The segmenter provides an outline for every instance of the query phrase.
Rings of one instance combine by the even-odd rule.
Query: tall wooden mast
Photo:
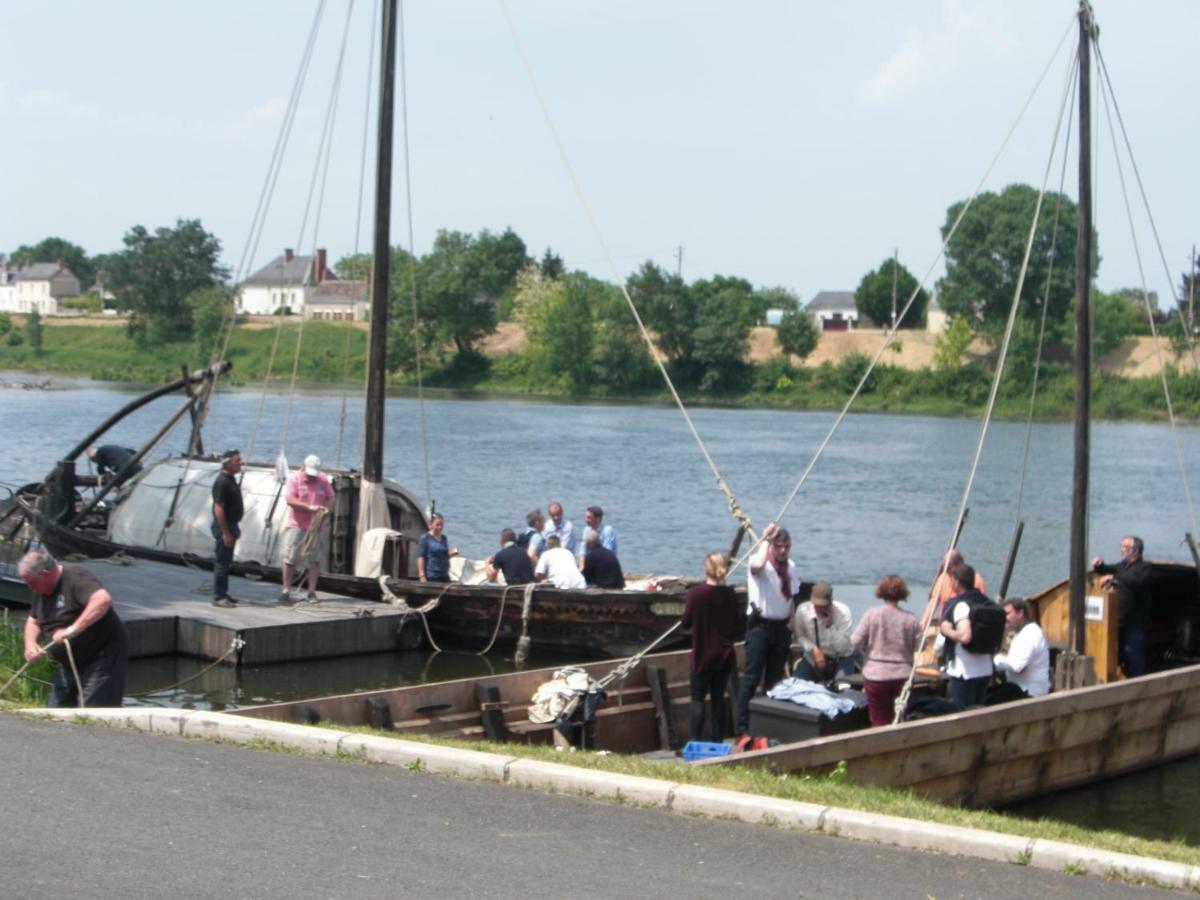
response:
[[[373,252],[370,284],[371,291],[369,343],[368,348],[363,477],[367,482],[380,483],[383,476],[383,442],[386,377],[386,346],[390,273],[390,221],[393,141],[393,122],[396,38],[396,0],[382,2],[382,15],[379,107],[375,183],[375,206]]]
[[[1078,224],[1076,253],[1075,324],[1074,470],[1070,534],[1069,568],[1070,576],[1069,603],[1071,650],[1084,653],[1085,596],[1087,572],[1086,544],[1090,461],[1091,329],[1090,314],[1092,243],[1091,155],[1090,132],[1090,45],[1094,28],[1089,0],[1081,0],[1079,10],[1079,86]]]

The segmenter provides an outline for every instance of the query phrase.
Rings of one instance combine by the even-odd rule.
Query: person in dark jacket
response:
[[[87,452],[88,457],[96,466],[97,473],[105,483],[109,480],[115,479],[124,467],[137,455],[137,451],[117,445],[104,445],[89,448]],[[115,483],[117,488],[141,471],[141,463],[134,463]]]
[[[503,573],[507,585],[527,584],[534,581],[533,567],[526,549],[517,544],[515,532],[511,529],[505,527],[500,534],[501,550],[486,561],[486,575],[489,582],[496,582],[499,574]]]
[[[580,570],[588,586],[615,589],[624,589],[625,583],[622,568],[616,555],[604,547],[600,542],[599,534],[595,529],[586,528],[584,538],[586,554],[580,561]]]
[[[726,726],[725,707],[725,692],[734,662],[734,650],[738,613],[738,600],[734,589],[724,583],[727,570],[726,557],[720,553],[710,553],[704,559],[705,583],[691,586],[686,593],[682,625],[691,630],[691,660],[689,726],[689,740],[702,740],[705,718],[705,699],[710,696],[712,707],[711,740],[717,743],[724,738]]]
[[[1144,544],[1141,538],[1129,535],[1122,538],[1120,545],[1121,563],[1108,565],[1099,556],[1092,560],[1093,571],[1103,576],[1100,584],[1117,590],[1119,601],[1119,660],[1126,677],[1135,677],[1145,674],[1144,634],[1150,611],[1151,595],[1150,591],[1151,565],[1143,559]]]

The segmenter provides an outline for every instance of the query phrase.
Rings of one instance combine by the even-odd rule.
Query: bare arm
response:
[[[962,645],[970,643],[972,635],[969,617],[965,617],[956,626],[949,621],[943,621],[940,626],[940,633]]]
[[[112,603],[111,596],[107,590],[102,588],[92,593],[83,610],[74,622],[68,627],[55,631],[52,637],[55,642],[68,638],[72,638],[89,627],[105,615],[111,607]]]
[[[757,574],[762,571],[767,561],[770,545],[778,530],[777,524],[772,522],[764,530],[762,539],[749,558],[749,569],[752,574]]]
[[[40,652],[40,648],[38,643],[38,639],[40,632],[40,627],[37,621],[30,615],[26,620],[24,631],[24,659],[28,662],[33,660]]]

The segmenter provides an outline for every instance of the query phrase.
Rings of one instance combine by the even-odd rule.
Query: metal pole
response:
[[[1085,652],[1085,600],[1087,571],[1086,550],[1090,458],[1091,325],[1090,320],[1090,292],[1092,248],[1092,223],[1090,123],[1090,44],[1092,27],[1091,10],[1086,0],[1081,0],[1079,12],[1079,107],[1078,226],[1076,255],[1075,320],[1074,466],[1069,555],[1070,586],[1069,594],[1070,650],[1081,654]]]
[[[381,76],[376,163],[374,235],[371,277],[371,295],[366,396],[363,476],[368,482],[382,482],[384,410],[386,381],[386,349],[390,271],[390,217],[393,138],[394,81],[396,46],[396,0],[386,0],[382,5]]]
[[[895,247],[893,261],[893,276],[892,293],[891,316],[891,328],[894,333],[897,323],[897,298],[898,276],[898,248]]]

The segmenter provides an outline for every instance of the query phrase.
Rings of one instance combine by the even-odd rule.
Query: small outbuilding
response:
[[[865,327],[873,327],[874,323],[867,317],[861,315],[856,306],[853,291],[821,291],[806,305],[806,309],[821,332],[849,331]]]

